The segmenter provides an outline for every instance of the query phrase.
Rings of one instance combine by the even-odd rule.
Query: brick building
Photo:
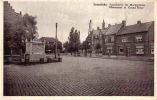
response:
[[[22,16],[21,12],[19,13],[15,12],[15,11],[10,4],[10,3],[7,2],[9,1],[4,1],[4,21],[6,21],[12,24],[16,24],[18,22],[22,21]]]
[[[51,37],[41,37],[39,40],[43,42],[45,42],[45,52],[48,53],[52,53],[53,51],[53,50],[55,43],[55,38]]]
[[[43,42],[45,42],[45,53],[53,53],[55,49],[55,45],[56,39],[52,37],[41,37],[39,40]],[[57,45],[58,49],[62,50],[62,44],[59,40],[57,43]]]
[[[126,21],[123,20],[121,24],[110,25],[109,23],[108,27],[105,27],[105,22],[103,21],[102,25],[102,29],[97,28],[97,30],[92,30],[88,36],[87,39],[89,38],[92,50],[93,51],[95,51],[95,46],[96,48],[97,43],[100,43],[102,52],[103,55],[107,55],[124,56],[153,56],[154,54],[154,21],[149,22],[141,23],[141,21],[137,21],[137,24],[126,26]]]
[[[123,20],[121,24],[110,25],[109,23],[107,31],[103,34],[103,39],[102,37],[103,45],[103,54],[106,55],[116,55],[116,34],[125,26],[126,22],[124,21]]]
[[[97,30],[94,30],[91,32],[92,36],[92,42],[91,43],[92,47],[92,51],[95,51],[97,43],[98,44],[102,45],[101,44],[101,34],[102,36],[101,31],[98,26]]]
[[[92,30],[88,36],[87,37],[88,40],[89,38],[88,42],[90,47],[93,52],[96,52],[96,47],[99,43],[101,52],[103,48],[102,47],[103,43],[102,42],[102,34],[104,34],[107,30],[109,28],[105,28],[105,24],[104,19],[102,23],[102,27],[101,30],[98,26],[97,29],[98,30]]]
[[[137,24],[133,25],[125,26],[118,32],[116,41],[117,55],[130,56],[153,56],[154,52],[154,22],[151,22],[141,23],[141,21],[137,21]]]

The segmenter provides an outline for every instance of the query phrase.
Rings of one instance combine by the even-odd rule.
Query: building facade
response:
[[[117,54],[116,47],[116,36],[119,31],[125,26],[126,22],[124,21],[123,20],[121,24],[110,25],[109,23],[107,31],[103,34],[103,39],[102,37],[103,45],[103,55],[116,55]]]
[[[117,55],[126,56],[153,56],[154,54],[154,22],[151,22],[141,23],[141,21],[137,21],[137,24],[132,25],[123,27],[119,32],[118,31],[116,42]]]
[[[103,50],[102,45],[103,45],[102,40],[102,36],[107,30],[107,28],[105,28],[105,24],[104,19],[102,23],[102,27],[101,30],[98,26],[96,30],[93,29],[87,37],[89,47],[92,51],[92,52],[96,53],[98,48],[100,51],[98,52],[101,52]]]
[[[55,49],[55,45],[56,39],[52,37],[41,37],[39,40],[43,42],[45,42],[45,53],[54,53]],[[60,50],[62,50],[62,43],[61,42],[57,40],[57,48]]]
[[[53,49],[54,51],[55,42],[55,38],[51,37],[41,37],[39,40],[43,42],[45,42],[45,53],[53,53],[54,52]]]
[[[97,28],[97,30],[92,30],[90,34],[88,36],[92,50],[92,51],[96,51],[96,47],[98,43],[99,45],[100,43],[102,52],[103,55],[116,56],[128,56],[126,57],[133,56],[154,56],[154,21],[149,22],[141,23],[141,21],[137,21],[137,23],[133,25],[130,25],[126,26],[126,21],[124,19],[121,24],[110,25],[109,23],[108,27],[105,27],[105,22],[103,21],[102,25],[102,29]]]
[[[17,23],[22,21],[22,13],[21,12],[19,13],[15,12],[15,11],[10,4],[10,3],[7,2],[9,1],[4,1],[4,22],[7,21],[7,22],[15,25]]]

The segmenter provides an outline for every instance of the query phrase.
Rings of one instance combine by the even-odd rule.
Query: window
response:
[[[136,37],[136,41],[143,41],[143,40],[142,36],[136,36],[135,39]]]
[[[106,53],[110,54],[108,53],[112,54],[113,50],[112,49],[108,49],[107,48]]]
[[[151,46],[151,54],[154,54],[154,46]]]
[[[128,38],[126,37],[122,37],[122,42],[128,42]]]
[[[144,46],[142,45],[138,45],[140,46],[136,46],[136,54],[144,54]]]
[[[109,37],[111,38],[111,42],[114,42],[114,36]]]
[[[124,54],[124,47],[119,47],[119,54]]]
[[[108,53],[112,54],[113,50],[112,47],[107,47],[106,52],[106,53],[110,54]]]

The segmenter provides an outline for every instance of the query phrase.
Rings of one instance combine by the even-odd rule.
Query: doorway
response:
[[[130,47],[126,47],[126,56],[129,57],[130,55]]]

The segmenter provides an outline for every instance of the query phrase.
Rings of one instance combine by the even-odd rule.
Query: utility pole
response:
[[[55,58],[57,58],[57,22],[56,24],[56,31],[55,44]]]
[[[91,34],[92,23],[91,19],[89,23],[88,38],[89,48],[90,52],[89,50],[90,54],[90,58],[91,57],[92,49],[92,39],[91,41],[92,36],[89,34]],[[89,36],[90,35],[90,38]]]

